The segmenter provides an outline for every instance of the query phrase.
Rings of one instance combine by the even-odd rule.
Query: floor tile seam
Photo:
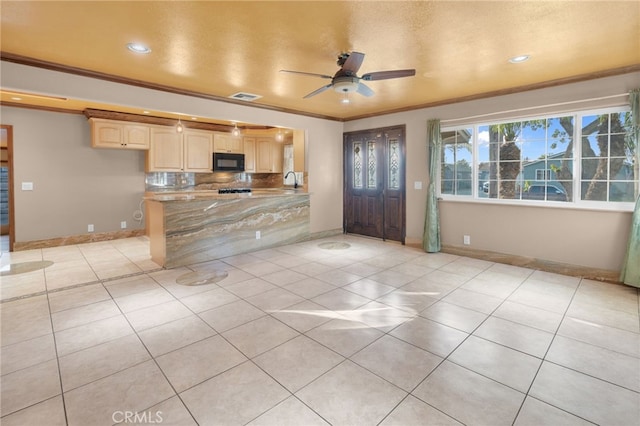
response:
[[[60,397],[62,400],[62,394],[58,394],[47,398],[43,400],[29,405],[25,407],[19,409],[10,413],[3,414],[0,418],[0,422],[8,417],[27,410],[37,405],[54,399]],[[66,421],[66,410],[65,412],[65,424],[69,424]],[[64,410],[64,406],[63,404],[63,408]]]
[[[597,325],[611,328],[620,331],[631,333],[636,335],[640,335],[640,323],[639,326],[639,331],[635,331],[609,324],[604,324],[601,322],[597,322],[597,319],[592,319],[580,318],[574,315],[568,314],[565,317],[581,321],[592,323]]]
[[[54,326],[54,334],[59,333],[79,327],[80,327],[98,322],[104,320],[106,320],[117,317],[122,314],[118,313],[110,314],[109,316],[103,317],[79,324],[70,327],[59,329],[55,329],[55,323]],[[51,314],[51,320],[53,324],[53,319],[53,315],[59,313],[59,312],[55,312],[57,313]],[[107,300],[100,302],[95,302],[97,303],[101,303],[106,301]],[[89,305],[85,305],[81,307],[91,306]],[[62,311],[60,312],[65,312],[66,311]]]
[[[25,366],[9,372],[5,373],[4,372],[0,374],[0,377],[4,377],[15,373],[22,372],[29,369],[52,361],[57,358],[57,353],[54,354],[54,355],[47,359],[39,361],[39,362]],[[7,347],[6,345],[3,349]],[[54,350],[55,352],[55,348],[54,346]],[[44,336],[39,336],[42,337]],[[21,343],[23,342],[18,342]]]
[[[102,280],[96,280],[83,283],[77,283],[69,286],[53,289],[49,289],[42,291],[38,292],[1,300],[0,305],[4,303],[19,300],[55,293],[95,284],[102,284]]]
[[[143,360],[127,366],[100,377],[99,377],[87,382],[68,389],[64,389],[64,384],[62,384],[63,394],[69,393],[73,391],[76,391],[86,386],[93,384],[98,381],[103,380],[122,372],[136,367],[140,365],[148,362],[152,360],[150,356],[149,358]]]
[[[56,351],[57,358],[63,358],[86,350],[96,348],[94,347],[100,346],[104,344],[110,343],[122,338],[128,337],[136,333],[133,329],[126,334],[117,336],[100,342],[101,343],[94,344],[74,350],[68,353],[60,354]]]
[[[589,377],[598,381],[609,384],[618,388],[620,388],[638,395],[638,398],[640,398],[640,390],[635,390],[627,387],[623,385],[606,379],[578,369],[574,367],[562,364],[562,363],[545,358],[543,361],[574,372],[584,376]]]
[[[367,367],[361,364],[354,359],[351,359],[379,340],[385,336],[381,336],[369,344],[355,353],[345,359],[348,360],[372,374],[376,376],[404,392],[408,395],[415,390],[424,379],[420,380],[418,384],[409,390],[403,388],[387,379],[376,372],[371,370]],[[438,355],[436,355],[424,349],[418,347],[407,342],[405,342],[400,339],[397,339],[402,341],[403,343],[407,343],[415,348],[416,348],[431,355],[434,355],[441,359],[433,369],[429,372],[425,378],[438,368],[444,361],[444,358]]]
[[[531,389],[537,378],[538,373],[536,373],[536,377],[533,381],[531,386],[526,396],[536,399],[556,408],[568,413],[574,416],[585,420],[591,423],[598,424],[593,421],[584,418],[577,413],[569,411],[558,406],[555,402],[550,400],[546,400],[541,396],[536,396],[531,394]],[[584,376],[590,377],[592,379],[609,384],[636,394],[640,397],[640,393],[606,381],[602,379],[595,377],[589,375],[567,367],[551,362],[547,360],[544,360],[540,367],[541,369],[545,362],[546,362],[574,372]]]
[[[565,318],[570,306],[574,299],[577,293],[581,283],[582,279],[581,279],[576,286],[570,299],[562,314],[562,317],[559,322],[554,333],[552,333],[552,337],[542,357],[542,362],[538,366],[527,390],[526,395],[519,408],[515,418],[514,422],[520,414],[524,405],[527,396],[529,396],[544,364],[548,356],[552,346]],[[555,407],[555,405],[551,404],[550,405]]]
[[[118,305],[118,308],[124,317],[133,333],[144,348],[150,358],[144,362],[152,361],[166,382],[170,387],[174,394],[169,399],[174,396],[177,396],[186,409],[189,413],[189,414],[196,423],[195,417],[185,402],[177,391],[175,387],[159,364],[157,360],[151,352],[139,333],[148,329],[138,331],[131,323],[122,310]],[[158,404],[161,402],[156,402],[153,406]],[[210,327],[206,322],[204,323]]]
[[[555,335],[561,337],[566,338],[585,344],[601,349],[607,350],[622,355],[633,358],[640,359],[640,353],[637,355],[633,355],[626,352],[622,352],[613,348],[594,343],[593,341],[582,340],[576,336],[571,336],[563,333],[559,330]]]
[[[587,419],[583,417],[582,417],[576,413],[571,412],[563,408],[553,404],[552,402],[546,401],[542,399],[539,397],[529,394],[527,394],[527,398],[530,398],[552,407],[563,412],[586,422],[595,426],[598,425],[598,424]],[[526,399],[525,397],[525,401],[526,403]],[[520,413],[519,411],[518,416]],[[517,415],[516,418],[517,420]]]
[[[489,318],[493,316],[493,315],[506,300],[505,298],[491,313],[487,315],[485,319],[479,324],[476,327],[471,333],[463,332],[468,335],[455,347],[444,357],[440,355],[434,354],[442,358],[442,360],[424,379],[419,382],[411,392],[412,395],[418,398],[418,396],[412,393],[423,383],[446,361],[459,365],[449,360],[449,359],[454,352],[459,348],[472,336],[479,337],[474,335],[474,334]],[[514,422],[526,398],[527,393],[525,393],[521,406],[518,412],[514,418]],[[532,384],[535,379],[535,375],[533,380],[532,378]],[[518,289],[516,287],[512,293]],[[465,423],[462,420],[461,423]],[[475,372],[473,373],[480,374]],[[450,327],[454,329],[456,328]],[[496,380],[490,379],[494,381]],[[521,393],[523,392],[517,391]],[[500,382],[495,381],[498,383]],[[468,370],[471,371],[473,370]],[[427,401],[422,401],[425,402]]]
[[[49,321],[51,329],[54,348],[53,346],[55,356],[58,373],[58,384],[60,391],[62,402],[64,415],[66,424],[68,425],[68,417],[64,392],[62,376],[62,371],[60,363],[60,358],[58,350],[58,343],[54,327],[51,309],[51,302],[48,292],[46,296],[49,313]]]

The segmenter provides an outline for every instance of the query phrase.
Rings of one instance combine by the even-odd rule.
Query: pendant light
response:
[[[233,128],[231,133],[233,137],[240,137],[241,131],[240,133],[240,129],[237,127],[237,123],[235,121],[234,124],[234,128]]]
[[[182,133],[184,129],[183,123],[182,125],[180,118],[177,123],[176,126],[176,132],[178,133]]]

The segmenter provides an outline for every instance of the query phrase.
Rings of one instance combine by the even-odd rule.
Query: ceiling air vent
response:
[[[239,92],[229,96],[229,98],[239,100],[250,102],[260,98],[263,96],[244,92]]]

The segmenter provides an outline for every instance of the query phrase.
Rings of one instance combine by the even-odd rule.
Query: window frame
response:
[[[438,171],[436,179],[437,196],[444,201],[523,206],[532,206],[548,208],[556,208],[607,211],[616,211],[633,212],[636,201],[629,202],[582,200],[581,188],[582,178],[582,121],[584,116],[630,112],[629,106],[617,106],[583,110],[578,110],[509,118],[469,123],[458,123],[451,126],[441,125],[441,133],[458,131],[470,128],[473,132],[471,140],[472,154],[472,190],[470,195],[462,195],[446,193],[442,193],[442,146],[438,153]],[[566,117],[571,115],[574,119],[574,134],[570,136],[574,139],[572,165],[572,187],[574,196],[572,201],[561,201],[543,200],[486,198],[480,197],[479,163],[478,135],[479,127],[516,122]],[[614,181],[607,175],[607,186]],[[640,148],[640,144],[636,147],[636,151]],[[519,162],[522,166],[522,157]]]

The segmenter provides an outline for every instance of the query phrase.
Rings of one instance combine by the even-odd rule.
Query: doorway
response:
[[[344,231],[351,233],[400,242],[404,245],[406,232],[405,225],[405,126],[392,127],[352,132],[344,134]]]
[[[3,252],[13,251],[14,237],[14,228],[15,230],[13,207],[13,145],[12,126],[4,125],[0,125],[0,251]]]

